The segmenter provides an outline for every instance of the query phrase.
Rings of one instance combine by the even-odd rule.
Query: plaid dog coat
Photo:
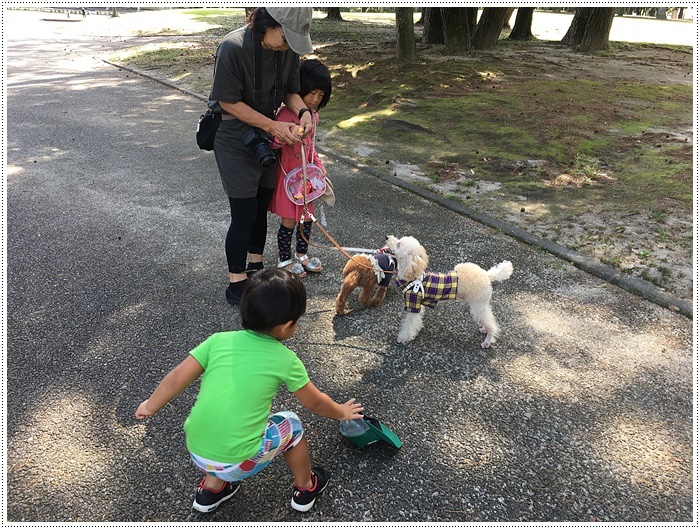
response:
[[[445,273],[439,273],[426,270],[424,274],[415,280],[411,281],[396,279],[397,286],[403,289],[405,305],[404,311],[416,313],[421,311],[421,306],[434,308],[439,300],[456,300],[458,279],[457,272],[453,271]]]

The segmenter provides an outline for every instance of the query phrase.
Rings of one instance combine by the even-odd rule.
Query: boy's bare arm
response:
[[[135,414],[137,419],[143,419],[157,413],[166,404],[200,377],[204,371],[200,363],[189,354],[188,357],[166,375],[154,391],[150,398],[143,402],[137,409]]]
[[[337,403],[326,394],[322,392],[311,382],[310,382],[294,393],[295,396],[305,408],[318,415],[339,420],[349,420],[361,418],[363,409],[362,404],[356,403],[354,397],[343,404]]]

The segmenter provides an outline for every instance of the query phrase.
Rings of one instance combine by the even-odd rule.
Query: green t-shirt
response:
[[[222,463],[237,463],[250,458],[258,451],[271,409],[272,402],[280,386],[284,383],[290,392],[298,391],[310,381],[303,363],[294,352],[270,336],[246,330],[215,333],[190,352],[204,369],[196,402],[184,424],[188,450],[200,456]]]

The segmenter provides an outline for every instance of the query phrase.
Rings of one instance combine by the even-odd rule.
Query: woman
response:
[[[281,7],[256,8],[245,26],[228,34],[220,44],[217,50],[213,82],[209,98],[209,107],[222,114],[222,120],[215,137],[214,150],[224,189],[229,198],[231,221],[225,244],[230,283],[226,291],[226,300],[233,305],[240,304],[248,273],[263,268],[262,258],[267,232],[267,211],[276,183],[276,164],[269,149],[270,136],[291,146],[313,131],[312,116],[300,98],[299,55],[313,52],[310,36],[312,7]],[[300,125],[275,121],[275,112],[282,103],[300,117]]]

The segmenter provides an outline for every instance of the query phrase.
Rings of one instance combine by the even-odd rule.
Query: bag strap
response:
[[[257,38],[254,38],[254,60],[255,64],[254,79],[254,104],[259,105],[262,100],[262,85],[261,62],[262,49],[261,40]]]
[[[312,140],[310,143],[311,150],[310,151],[310,162],[309,163],[313,164],[315,153],[315,142],[316,126],[316,122],[314,119],[313,129],[311,134]],[[301,156],[305,164],[306,157],[306,153],[303,147],[303,140],[299,142],[301,146]],[[280,161],[279,166],[286,178],[288,174],[281,162]]]
[[[282,52],[275,52],[276,58],[275,70],[276,70],[275,90],[273,100],[273,105],[276,111],[280,107],[283,101],[284,97],[284,85],[282,79]]]
[[[263,95],[262,84],[262,45],[260,39],[254,38],[254,60],[255,64],[254,73],[254,104],[258,105],[261,104]],[[282,54],[276,50],[275,55],[275,79],[273,101],[273,106],[276,111],[281,106],[284,96],[284,91],[282,79]]]

